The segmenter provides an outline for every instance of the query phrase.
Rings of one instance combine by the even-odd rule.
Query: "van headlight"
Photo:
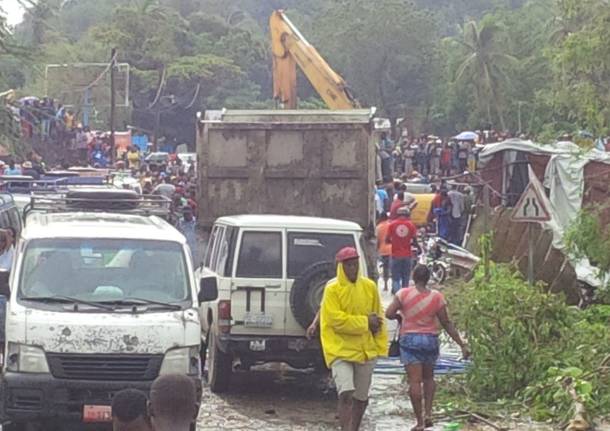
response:
[[[166,352],[162,364],[159,374],[161,375],[170,374],[178,374],[199,375],[201,370],[200,354],[198,346],[191,346],[193,347],[188,347],[173,349]]]
[[[6,367],[8,371],[26,373],[49,373],[50,371],[44,350],[40,347],[28,345],[9,342],[8,345],[8,352],[6,358]]]

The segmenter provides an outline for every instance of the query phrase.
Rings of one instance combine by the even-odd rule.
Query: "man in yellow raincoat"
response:
[[[378,357],[387,356],[388,348],[387,330],[380,298],[376,284],[371,280],[362,276],[359,265],[359,256],[356,248],[348,247],[339,251],[337,255],[337,278],[330,281],[325,288],[320,312],[321,330],[321,340],[326,363],[331,369],[339,397],[339,419],[343,431],[354,431],[358,430],[368,403],[368,397],[374,368]]]

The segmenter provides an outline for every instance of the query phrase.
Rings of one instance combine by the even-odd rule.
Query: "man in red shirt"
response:
[[[386,242],[391,244],[392,248],[391,257],[392,289],[392,294],[396,294],[402,287],[407,287],[409,283],[410,275],[412,264],[412,248],[413,244],[417,245],[416,241],[417,229],[410,219],[410,210],[406,207],[402,207],[397,210],[398,217],[389,225]]]

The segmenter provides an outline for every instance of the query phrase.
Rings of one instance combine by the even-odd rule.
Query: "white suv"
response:
[[[295,368],[323,367],[323,363],[318,340],[307,341],[305,331],[316,315],[326,283],[336,275],[334,260],[336,252],[346,246],[357,247],[361,256],[361,269],[367,274],[365,256],[361,243],[362,229],[355,223],[331,219],[289,216],[255,215],[243,215],[219,218],[214,225],[203,264],[200,270],[202,297],[208,289],[212,298],[218,290],[217,300],[202,303],[200,309],[203,334],[207,348],[201,358],[208,361],[208,381],[214,393],[227,390],[235,361],[239,361],[240,369],[248,369],[251,365],[268,362],[284,362]]]

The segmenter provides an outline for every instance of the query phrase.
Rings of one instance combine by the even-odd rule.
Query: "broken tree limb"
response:
[[[566,379],[562,382],[564,387],[572,399],[574,411],[574,415],[565,429],[565,431],[587,431],[591,429],[591,426],[586,418],[586,409],[582,400],[576,391],[574,385],[574,381],[571,377]]]
[[[476,413],[464,410],[459,410],[456,412],[466,414],[474,421],[477,421],[485,424],[489,426],[497,431],[508,431],[508,429],[509,428],[500,426],[494,423],[482,416]]]

